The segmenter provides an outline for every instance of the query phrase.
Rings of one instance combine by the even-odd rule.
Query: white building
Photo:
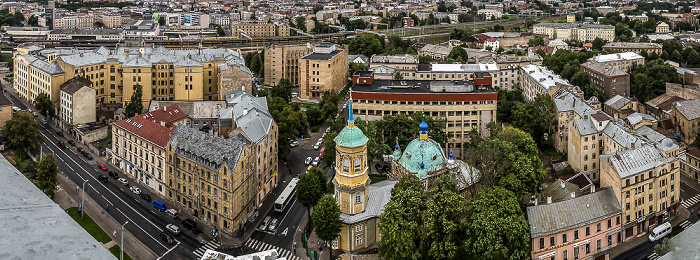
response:
[[[569,82],[550,70],[543,66],[535,65],[527,65],[521,67],[521,74],[520,81],[524,96],[526,100],[531,101],[535,99],[535,97],[541,94],[551,94],[551,92],[556,91],[555,87],[573,87]]]
[[[481,9],[477,11],[477,13],[479,16],[484,15],[485,19],[487,20],[500,19],[502,15],[502,12],[497,10],[491,9]]]

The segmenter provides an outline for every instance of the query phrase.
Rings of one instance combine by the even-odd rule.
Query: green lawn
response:
[[[309,109],[313,108],[320,109],[320,108],[318,104],[304,103],[299,103],[301,107],[302,107],[308,110]]]
[[[78,207],[74,207],[66,210],[67,213],[81,226],[89,233],[98,241],[102,243],[106,243],[112,240],[110,236],[106,233],[86,214],[84,218],[81,218],[81,214],[78,211]]]
[[[112,246],[114,247],[109,248],[109,251],[119,259],[120,255],[120,247],[118,245]],[[128,254],[124,253],[124,259],[127,260],[132,260],[132,259]]]
[[[387,180],[387,177],[383,175],[382,176],[372,175],[370,176],[371,182],[372,183],[377,183],[382,181]]]

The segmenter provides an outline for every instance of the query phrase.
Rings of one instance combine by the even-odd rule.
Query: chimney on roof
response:
[[[539,198],[535,197],[534,204],[536,207],[538,204],[538,199]]]
[[[631,149],[635,149],[635,143],[633,143],[635,142],[631,143]]]
[[[553,197],[549,196],[547,198],[547,204],[551,204],[552,202],[552,198]]]
[[[163,107],[164,111],[167,111],[167,106],[165,106]]]
[[[575,192],[571,192],[570,196],[572,197],[570,198],[575,198]]]
[[[561,181],[560,184],[561,188],[565,188],[565,184],[564,181]]]
[[[595,185],[591,185],[590,193],[595,193]]]

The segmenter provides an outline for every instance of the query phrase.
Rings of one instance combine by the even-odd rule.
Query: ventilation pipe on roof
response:
[[[561,181],[560,184],[561,188],[565,188],[565,184],[564,181]]]
[[[552,202],[552,198],[553,197],[549,196],[547,198],[547,204],[551,204]]]
[[[570,196],[571,198],[575,198],[575,192],[571,192]]]
[[[595,193],[595,185],[591,185],[590,193],[591,191],[591,193]]]

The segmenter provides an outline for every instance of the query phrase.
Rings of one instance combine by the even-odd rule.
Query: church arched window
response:
[[[358,156],[354,158],[354,171],[360,171],[361,169],[361,156]]]
[[[343,171],[349,171],[349,158],[347,157],[343,157]]]

